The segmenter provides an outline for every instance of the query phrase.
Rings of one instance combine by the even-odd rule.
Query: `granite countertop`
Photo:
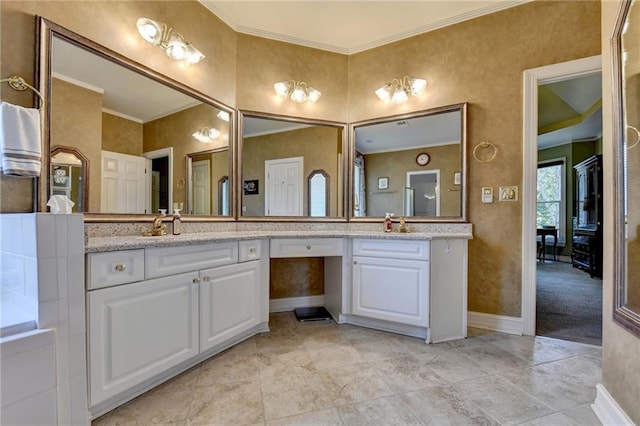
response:
[[[93,253],[120,250],[127,250],[160,247],[172,247],[217,242],[273,238],[341,238],[345,237],[360,238],[417,240],[445,239],[460,238],[469,239],[473,238],[471,233],[461,232],[419,232],[401,233],[397,232],[387,233],[381,232],[312,230],[308,231],[281,231],[277,230],[267,231],[233,231],[186,233],[177,236],[171,235],[150,237],[142,236],[127,236],[93,237],[88,239],[85,249],[86,253]]]

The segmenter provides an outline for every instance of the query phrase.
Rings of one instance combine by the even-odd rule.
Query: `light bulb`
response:
[[[388,83],[376,90],[375,93],[381,100],[386,102],[390,100],[391,94],[391,85],[392,84]]]
[[[397,86],[395,91],[391,99],[392,102],[397,103],[402,103],[408,100],[408,97],[406,92],[404,91],[402,87],[398,86]]]
[[[173,33],[170,37],[165,51],[167,55],[172,59],[177,60],[184,60],[188,58],[191,52],[189,51],[191,50],[185,42],[182,36],[178,33]]]
[[[308,87],[308,101],[312,103],[317,101],[320,97],[321,96],[321,92],[311,87]]]
[[[282,97],[286,97],[288,95],[289,87],[289,82],[285,81],[281,81],[283,82],[278,82],[274,84],[274,89],[277,95]]]
[[[191,64],[195,64],[199,62],[206,57],[203,54],[191,44],[188,44],[189,54],[187,58],[186,59],[187,62]]]
[[[147,18],[139,18],[136,23],[139,33],[143,38],[146,41],[152,44],[157,45],[161,43],[163,35],[164,30],[166,29],[166,25],[162,23],[157,22]]]
[[[230,118],[229,112],[223,111],[222,110],[217,113],[217,117],[222,120],[226,122],[229,122]]]
[[[297,103],[302,103],[306,101],[307,99],[307,95],[305,92],[304,88],[299,85],[298,84],[293,91],[290,96],[291,100]]]
[[[417,78],[411,77],[410,79],[409,77],[410,88],[410,92],[413,96],[418,94],[423,90],[424,90],[428,82],[424,79]]]
[[[210,140],[216,139],[221,135],[220,131],[214,128],[210,128],[208,131],[208,138],[212,139]]]

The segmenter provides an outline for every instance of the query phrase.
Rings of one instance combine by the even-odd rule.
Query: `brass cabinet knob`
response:
[[[212,279],[208,276],[203,276],[202,279],[202,281],[207,282],[208,282]]]
[[[192,283],[194,284],[198,284],[200,283],[200,279],[196,277],[197,278],[193,278]]]
[[[311,248],[310,244],[309,246],[308,244],[306,247],[307,250],[310,250]]]
[[[126,270],[126,265],[124,264],[117,264],[114,269],[119,272],[122,272]]]

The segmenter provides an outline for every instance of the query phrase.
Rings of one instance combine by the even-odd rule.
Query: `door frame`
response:
[[[536,326],[536,222],[538,145],[537,141],[538,131],[538,86],[602,72],[602,59],[600,54],[591,57],[525,70],[523,75],[523,148],[522,205],[522,255],[521,264],[522,268],[521,305],[522,334],[526,335],[535,336]]]
[[[189,201],[187,208],[188,214],[206,214],[204,213],[195,213],[195,199],[194,190],[195,188],[193,176],[193,169],[201,164],[206,166],[208,174],[208,182],[209,190],[208,192],[209,200],[208,204],[209,208],[209,215],[214,214],[211,207],[212,205],[212,194],[213,196],[211,177],[211,159],[204,160],[200,160],[194,161],[190,158],[189,160],[191,164],[190,171],[191,181],[191,185],[189,185],[189,190],[190,194]]]
[[[168,209],[167,214],[170,215],[173,213],[173,170],[174,166],[173,161],[173,146],[152,151],[145,152],[141,155],[149,160],[147,168],[151,171],[151,160],[166,157],[168,157]],[[148,173],[147,194],[147,209],[152,214],[156,214],[159,212],[153,212],[151,209],[151,173]]]
[[[440,172],[439,168],[434,170],[414,171],[410,171],[406,172],[406,183],[407,187],[410,187],[411,180],[411,176],[432,174],[436,176],[436,189],[435,187],[436,193],[436,217],[440,217],[440,204],[441,200],[440,187]]]

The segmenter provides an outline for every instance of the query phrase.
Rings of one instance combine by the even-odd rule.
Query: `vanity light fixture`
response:
[[[205,127],[193,133],[192,136],[200,142],[205,143],[209,143],[216,139],[220,136],[220,131],[214,128]]]
[[[424,90],[428,82],[424,79],[413,77],[405,76],[402,78],[395,78],[375,91],[375,93],[382,101],[387,102],[402,103],[408,100],[409,96],[416,96]]]
[[[169,58],[179,61],[185,61],[192,64],[200,62],[205,56],[196,48],[190,43],[185,40],[182,35],[167,26],[166,24],[142,17],[137,20],[137,25],[138,31],[144,40],[163,49]]]
[[[282,81],[274,84],[274,89],[277,95],[281,97],[287,97],[297,103],[302,103],[306,102],[313,103],[317,101],[321,96],[321,92],[308,85],[302,81],[289,80],[291,81]]]

